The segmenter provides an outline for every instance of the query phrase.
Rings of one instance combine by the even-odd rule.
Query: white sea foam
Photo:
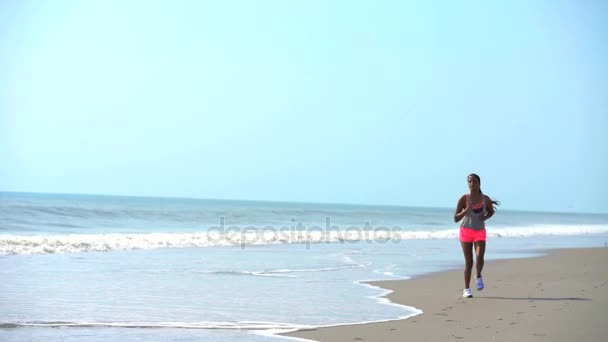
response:
[[[35,327],[55,327],[104,328],[110,327],[121,328],[172,328],[195,329],[213,329],[236,330],[272,330],[287,331],[313,327],[312,326],[273,322],[242,321],[240,322],[106,322],[84,321],[34,321],[26,322],[0,322],[0,328],[6,329],[9,328]]]
[[[247,246],[277,244],[303,244],[312,245],[322,243],[345,243],[362,241],[380,243],[396,243],[402,240],[425,239],[458,239],[458,229],[437,230],[433,231],[427,230],[408,231],[404,230],[377,229],[375,230],[332,230],[328,231],[316,230],[285,231],[261,230],[257,231],[249,230],[244,231],[183,233],[95,234],[39,235],[18,235],[0,234],[0,255],[65,253],[123,251],[143,249],[172,248],[196,248],[216,246],[239,246],[243,248]],[[537,236],[566,236],[608,233],[608,225],[534,225],[525,227],[490,228],[487,233],[489,238],[521,238]]]
[[[324,272],[337,271],[354,268],[360,268],[365,266],[361,264],[351,264],[353,265],[348,265],[336,267],[315,268],[307,269],[277,269],[273,270],[251,271],[234,271],[230,270],[226,271],[206,271],[202,273],[205,273],[223,275],[246,276],[253,276],[276,277],[286,277],[293,278],[298,277],[292,273],[305,273]]]

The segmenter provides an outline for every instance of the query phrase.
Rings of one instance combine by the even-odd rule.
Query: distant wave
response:
[[[328,231],[316,230],[288,231],[250,230],[244,231],[184,233],[96,234],[34,235],[18,235],[0,234],[0,255],[67,253],[120,251],[165,248],[198,248],[216,246],[239,246],[243,248],[247,246],[278,244],[302,244],[343,243],[364,241],[380,243],[397,242],[402,240],[425,239],[458,239],[458,229],[428,231],[384,230],[332,230]],[[525,227],[488,229],[488,237],[501,238],[543,236],[558,236],[600,234],[608,233],[608,225],[536,225]]]

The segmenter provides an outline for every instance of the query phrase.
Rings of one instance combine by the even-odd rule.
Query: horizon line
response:
[[[202,197],[165,196],[153,195],[135,195],[113,194],[91,193],[71,193],[49,192],[13,191],[0,190],[0,194],[20,194],[43,195],[85,196],[136,198],[147,199],[163,199],[186,200],[218,201],[231,202],[250,202],[278,204],[292,204],[315,205],[349,206],[372,207],[416,208],[423,209],[443,209],[447,210],[453,208],[443,207],[422,206],[395,204],[365,204],[357,203],[323,202],[294,201],[276,200],[237,199],[229,199]],[[586,212],[564,211],[549,211],[547,210],[535,211],[515,209],[503,209],[501,210],[509,212],[532,213],[563,214],[603,215],[607,215],[608,212]]]

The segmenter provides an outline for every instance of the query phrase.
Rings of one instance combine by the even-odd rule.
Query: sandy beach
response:
[[[546,256],[532,258],[492,261],[487,261],[483,275],[487,286],[483,291],[474,291],[474,299],[461,298],[463,283],[462,269],[432,274],[408,280],[374,282],[370,284],[394,291],[386,297],[393,302],[420,308],[424,313],[408,319],[389,322],[322,328],[291,333],[286,336],[322,341],[566,341],[605,341],[608,337],[608,325],[605,320],[608,313],[608,248],[590,248],[586,249],[568,249],[548,251]]]

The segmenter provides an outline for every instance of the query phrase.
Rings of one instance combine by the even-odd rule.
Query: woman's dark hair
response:
[[[467,177],[468,180],[468,177],[472,177],[476,178],[480,185],[481,183],[480,177],[477,174],[473,173],[469,174]],[[500,205],[500,201],[493,200],[490,198],[491,201],[493,205],[499,206]],[[483,193],[480,187],[480,193],[482,193],[483,195]]]

